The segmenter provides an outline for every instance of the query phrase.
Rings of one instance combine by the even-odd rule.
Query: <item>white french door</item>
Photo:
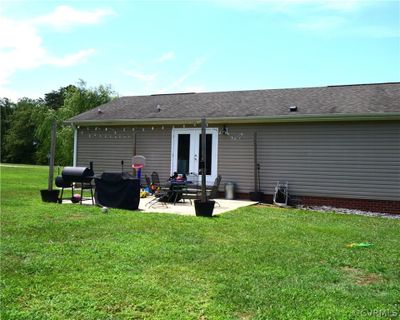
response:
[[[177,129],[173,128],[172,131],[171,158],[171,174],[178,171],[178,174],[194,174],[199,175],[199,169],[201,157],[201,129],[194,128],[192,129],[187,129],[183,128]],[[217,176],[218,142],[218,128],[206,128],[206,176],[207,184],[212,184]]]

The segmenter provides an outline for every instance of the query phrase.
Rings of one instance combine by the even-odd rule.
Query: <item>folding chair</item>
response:
[[[220,183],[222,179],[222,176],[220,175],[218,175],[214,182],[213,186],[207,190],[207,195],[209,199],[211,199],[215,200],[218,196],[218,190]],[[217,204],[218,204],[219,207],[220,205],[216,200],[215,202]]]
[[[151,183],[156,186],[159,187],[160,185],[160,181],[159,176],[157,172],[153,171],[151,175]]]
[[[145,205],[149,208],[150,208],[158,203],[159,203],[168,208],[167,202],[169,197],[168,192],[165,191],[160,189],[158,189],[153,193],[154,199],[150,201]]]
[[[275,186],[275,191],[273,199],[273,203],[276,205],[281,206],[287,206],[288,202],[288,182],[282,182],[278,181],[276,187]]]

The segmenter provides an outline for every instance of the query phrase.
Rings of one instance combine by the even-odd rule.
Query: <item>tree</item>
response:
[[[36,143],[34,135],[35,127],[35,123],[33,115],[36,107],[38,105],[38,101],[27,98],[22,98],[17,104],[10,118],[9,127],[7,131],[4,135],[4,155],[2,152],[2,157],[6,162],[21,163],[34,163],[36,147]]]
[[[73,147],[73,131],[71,126],[64,124],[64,121],[76,115],[110,101],[115,93],[109,86],[102,86],[91,88],[87,88],[86,83],[80,80],[76,86],[71,86],[60,88],[58,92],[63,91],[64,96],[63,105],[59,108],[53,108],[46,102],[47,108],[35,114],[39,117],[35,120],[39,123],[34,134],[40,142],[37,152],[37,161],[42,162],[50,147],[50,132],[51,124],[54,119],[57,121],[57,132],[56,165],[72,165]]]
[[[6,134],[10,128],[11,117],[15,109],[15,104],[10,101],[10,100],[6,98],[2,98],[1,100],[0,98],[1,116],[1,162],[5,161],[5,154],[6,156],[5,147],[5,138]]]
[[[68,86],[59,88],[58,90],[54,90],[50,92],[45,94],[45,96],[44,101],[46,106],[54,110],[57,110],[64,105],[65,96],[68,91],[76,87],[74,85],[70,85]]]
[[[56,111],[50,108],[43,104],[44,105],[37,106],[35,111],[32,116],[35,123],[35,129],[34,134],[36,143],[35,164],[48,164],[48,157],[50,148],[51,138],[51,124],[53,120],[57,118]]]
[[[87,88],[86,83],[81,79],[75,87],[70,87],[66,92],[64,103],[63,107],[60,108],[59,113],[58,129],[57,134],[59,138],[57,144],[57,154],[56,158],[60,161],[62,165],[72,164],[73,148],[73,130],[69,125],[65,126],[63,122],[68,119],[83,112],[90,110],[98,106],[106,103],[112,100],[117,94],[112,90],[110,86],[105,86],[101,85],[93,88]]]
[[[71,165],[73,152],[73,133],[72,128],[64,123],[64,121],[78,114],[96,107],[102,104],[109,102],[115,94],[109,86],[102,86],[91,88],[87,88],[86,83],[80,79],[77,85],[70,85],[51,92],[46,94],[44,99],[39,99],[35,100],[27,98],[20,99],[17,104],[13,104],[6,98],[0,100],[1,110],[1,160],[7,162],[44,164],[48,164],[48,154],[50,149],[51,123],[55,120],[57,123],[57,133],[56,164],[61,165]]]
[[[115,96],[115,92],[111,88],[110,86],[105,86],[101,85],[97,87],[91,88],[86,88],[86,83],[81,79],[77,84],[77,86],[72,86],[66,91],[64,103],[63,107],[60,110],[60,116],[65,120],[76,115],[94,108],[100,105],[108,102]]]

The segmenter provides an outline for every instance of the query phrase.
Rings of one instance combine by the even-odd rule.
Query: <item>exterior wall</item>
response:
[[[171,143],[171,129],[166,127],[163,131],[161,128],[143,127],[135,127],[134,132],[131,127],[125,127],[112,128],[108,127],[106,132],[104,127],[89,127],[78,129],[77,138],[77,166],[89,166],[90,161],[94,161],[94,171],[98,174],[104,171],[117,171],[121,170],[121,160],[124,160],[124,170],[129,172],[132,161],[133,154],[139,154],[146,157],[146,165],[142,173],[150,175],[152,171],[157,171],[161,179],[165,180],[169,177],[170,173]]]
[[[261,191],[269,195],[273,194],[277,181],[288,181],[290,195],[342,198],[390,200],[399,201],[400,197],[400,122],[358,123],[277,124],[260,126],[228,126],[230,136],[219,136],[219,173],[223,178],[222,182],[233,181],[238,183],[238,193],[247,193],[254,190],[254,152],[253,133],[257,130],[257,155],[260,166]],[[232,141],[232,137],[242,137]]]
[[[222,175],[220,191],[223,191],[225,182],[232,181],[237,183],[239,193],[247,193],[254,190],[254,153],[253,134],[257,130],[258,138],[258,161],[261,166],[261,191],[268,195],[272,195],[277,181],[289,181],[289,194],[298,197],[308,197],[383,200],[399,201],[400,195],[400,122],[369,122],[347,123],[270,124],[259,126],[250,126],[228,125],[229,135],[219,135],[218,166],[218,174]],[[153,129],[149,127],[135,127],[135,132],[130,128],[101,128],[79,128],[77,135],[77,166],[88,166],[90,161],[94,162],[96,174],[106,170],[121,170],[121,160],[125,160],[125,171],[131,166],[131,159],[135,152],[146,157],[147,163],[143,173],[149,175],[153,171],[157,171],[163,181],[170,175],[171,147],[171,127],[162,128],[158,126]]]
[[[95,174],[98,174],[104,171],[117,171],[121,170],[121,160],[123,160],[125,169],[130,167],[133,154],[134,142],[134,133],[125,128],[125,133],[121,127],[115,128],[108,127],[106,132],[105,127],[82,127],[78,129],[77,136],[77,166],[83,166],[88,167],[90,161],[93,161]]]
[[[258,156],[261,165],[261,190],[267,194],[273,194],[276,181],[289,181],[289,193],[293,195],[344,198],[394,200],[399,201],[400,193],[400,122],[365,123],[333,123],[270,125],[260,128]]]
[[[154,127],[153,131],[151,127],[147,127],[144,131],[138,130],[136,137],[136,154],[145,156],[146,160],[146,165],[143,171],[143,177],[146,173],[149,177],[153,171],[158,172],[161,182],[166,181],[170,176],[171,152],[171,128],[166,128],[163,130],[159,127]]]
[[[228,182],[235,182],[237,185],[237,192],[242,193],[248,193],[254,190],[254,143],[253,145],[255,127],[228,126],[229,135],[219,135],[218,156],[218,172],[222,177],[221,184],[219,190],[224,190],[224,184]]]

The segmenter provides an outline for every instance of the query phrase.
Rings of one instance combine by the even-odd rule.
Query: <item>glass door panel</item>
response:
[[[212,134],[206,134],[206,175],[211,175],[212,169]],[[198,169],[200,173],[200,162],[202,158],[201,138],[201,134],[199,134],[199,148],[198,152],[199,156],[199,160]]]
[[[177,170],[178,174],[183,174],[187,175],[189,173],[190,161],[190,134],[178,134],[177,153],[178,158],[177,163]]]

